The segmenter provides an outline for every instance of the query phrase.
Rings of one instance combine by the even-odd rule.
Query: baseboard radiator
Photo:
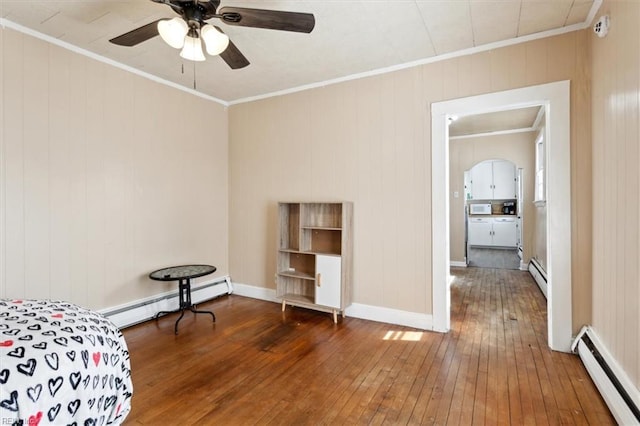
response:
[[[536,259],[532,258],[529,263],[528,269],[531,274],[542,292],[547,299],[547,276],[545,271]]]
[[[158,311],[170,311],[175,309],[179,306],[177,285],[175,290],[148,298],[135,301],[127,304],[100,310],[100,313],[111,320],[114,324],[120,328],[131,326],[148,320],[154,317]],[[192,285],[191,293],[192,303],[199,303],[216,298],[222,295],[231,294],[233,290],[232,284],[229,276],[217,278],[216,279],[195,284]]]
[[[572,344],[572,350],[579,355],[584,365],[617,422],[621,425],[635,425],[640,424],[640,392],[624,371],[610,354],[593,329],[588,326],[584,326]]]

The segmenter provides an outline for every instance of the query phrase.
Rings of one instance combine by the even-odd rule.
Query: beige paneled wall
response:
[[[611,15],[611,27],[608,36],[601,39],[591,35],[592,58],[593,162],[593,325],[609,350],[636,385],[640,389],[640,233],[639,209],[640,183],[640,49],[640,1],[605,1],[599,13]]]
[[[349,200],[354,202],[354,302],[427,314],[431,313],[431,250],[441,250],[431,246],[430,189],[430,104],[437,101],[567,79],[571,80],[572,135],[571,139],[574,270],[574,329],[590,319],[591,291],[591,273],[582,266],[591,264],[590,237],[591,233],[590,210],[591,152],[589,126],[589,89],[584,67],[588,65],[587,30],[559,36],[284,96],[232,106],[230,112],[230,267],[235,281],[274,289],[276,222],[275,208],[277,200]]]
[[[482,161],[493,159],[501,159],[510,161],[515,164],[516,168],[522,168],[524,185],[523,192],[523,258],[526,263],[531,256],[533,243],[533,198],[535,158],[534,145],[536,132],[527,132],[507,135],[498,135],[460,139],[450,141],[450,260],[464,263],[465,227],[464,209],[465,205],[464,192],[464,172]],[[457,198],[453,196],[454,191],[460,194]]]
[[[423,238],[427,231],[427,193],[423,185],[427,178],[422,166],[428,157],[428,151],[423,141],[424,124],[428,111],[420,93],[421,69],[413,69],[385,79],[381,86],[376,80],[366,79],[288,96],[232,107],[230,117],[230,128],[234,129],[230,139],[231,197],[231,251],[237,254],[230,262],[234,281],[274,288],[276,233],[276,201],[351,200],[356,201],[355,220],[355,276],[378,276],[365,287],[355,288],[355,296],[360,303],[374,304],[384,299],[390,307],[409,306],[408,310],[424,312],[428,298],[426,286],[404,285],[415,279],[425,282],[429,274],[425,261],[430,255],[430,243]],[[410,103],[415,113],[423,118],[405,115],[405,105]],[[397,95],[398,105],[385,101]]]
[[[176,288],[174,284],[152,282],[146,276],[152,269],[187,262],[204,262],[216,265],[220,275],[228,274],[228,116],[223,106],[162,85],[11,30],[0,30],[2,99],[1,162],[1,247],[0,296],[64,299],[96,309],[118,305]]]

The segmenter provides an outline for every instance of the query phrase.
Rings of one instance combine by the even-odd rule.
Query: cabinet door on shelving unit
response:
[[[341,258],[338,256],[332,256],[318,255],[316,258],[316,276],[315,303],[319,305],[340,309],[341,305]]]

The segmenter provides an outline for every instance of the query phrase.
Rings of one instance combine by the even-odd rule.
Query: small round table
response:
[[[184,315],[184,311],[188,309],[195,314],[199,313],[210,314],[215,322],[215,316],[213,312],[209,311],[203,311],[197,310],[195,305],[191,303],[191,286],[190,279],[207,275],[216,271],[217,267],[209,265],[180,265],[161,269],[154,271],[149,274],[149,279],[160,281],[179,281],[179,308],[173,311],[161,311],[156,314],[154,318],[157,319],[160,315],[181,312],[180,316],[175,323],[175,334],[178,334],[178,324]]]

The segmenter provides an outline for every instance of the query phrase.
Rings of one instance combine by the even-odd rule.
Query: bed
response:
[[[132,387],[129,355],[123,335],[113,323],[101,315],[68,302],[44,300],[0,300],[0,424],[29,425],[61,424],[92,425],[117,425],[123,422],[131,408]]]

